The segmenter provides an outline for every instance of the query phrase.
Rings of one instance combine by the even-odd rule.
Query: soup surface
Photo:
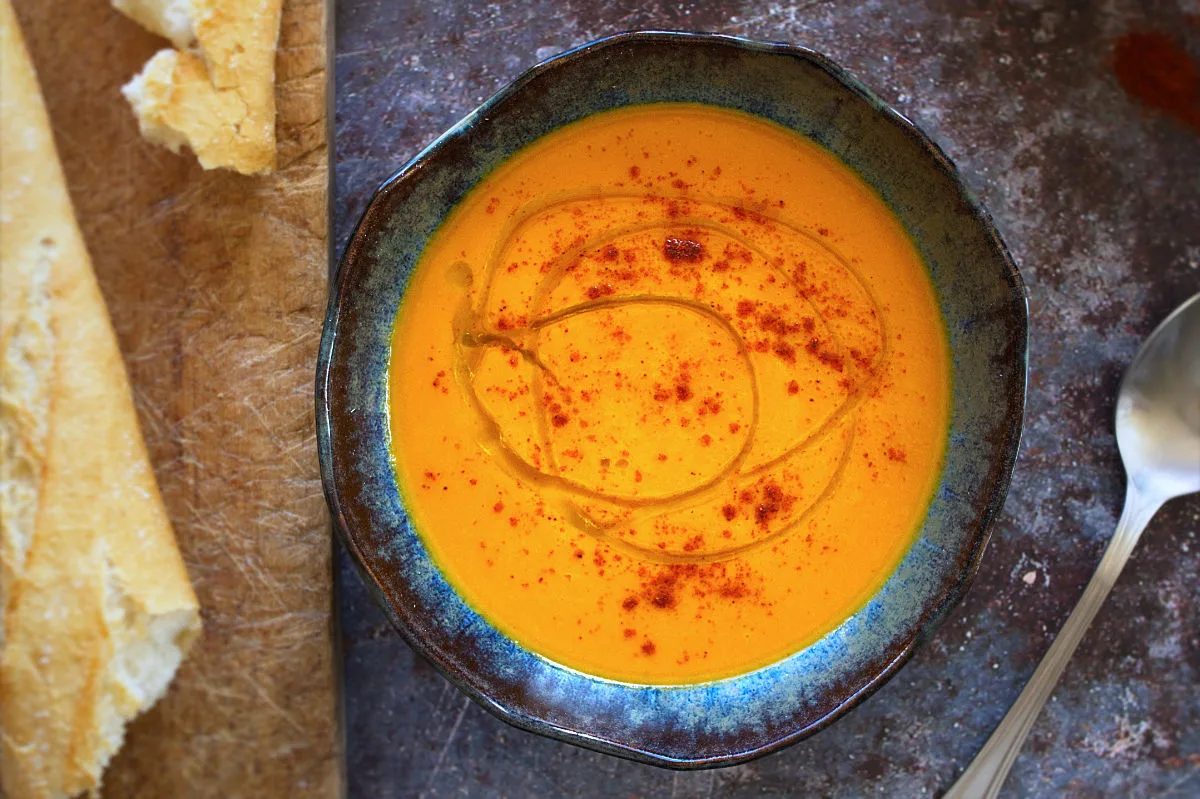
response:
[[[897,566],[919,529],[938,478],[947,435],[949,363],[941,317],[923,263],[896,218],[858,176],[819,145],[759,117],[703,106],[663,103],[594,115],[540,139],[505,162],[471,191],[432,237],[412,275],[395,327],[389,387],[392,445],[403,501],[435,562],[472,607],[528,649],[579,671],[633,683],[694,683],[749,671],[794,653],[834,628],[865,603]]]

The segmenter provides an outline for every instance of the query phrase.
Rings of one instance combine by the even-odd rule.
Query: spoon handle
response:
[[[964,773],[942,799],[995,799],[1034,722],[1091,622],[1112,588],[1145,527],[1162,504],[1161,498],[1142,495],[1130,481],[1128,485],[1124,508],[1115,533],[1095,573],[1077,604],[1021,694]]]

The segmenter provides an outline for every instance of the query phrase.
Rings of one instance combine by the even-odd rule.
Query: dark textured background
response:
[[[1142,339],[1171,308],[1200,288],[1200,131],[1142,109],[1123,93],[1110,68],[1113,43],[1127,30],[1173,31],[1200,54],[1200,3],[1121,0],[1106,2],[820,2],[719,4],[622,0],[527,0],[523,2],[339,0],[337,9],[335,234],[339,251],[375,186],[481,101],[538,60],[605,34],[638,28],[706,30],[806,45],[826,52],[930,134],[952,158],[995,218],[1028,283],[1031,315],[1030,386],[1025,435],[1010,493],[974,587],[931,644],[872,698],[824,733],[752,764],[711,772],[678,774],[595,754],[512,729],[473,704],[409,649],[376,610],[344,556],[342,562],[348,762],[352,797],[555,796],[599,797],[920,796],[944,792],[986,738],[1033,670],[1097,564],[1119,514],[1124,482],[1112,431],[1113,397],[1123,370]],[[1027,743],[1007,786],[1006,797],[1200,796],[1200,644],[1197,619],[1200,498],[1171,502],[1154,521]]]

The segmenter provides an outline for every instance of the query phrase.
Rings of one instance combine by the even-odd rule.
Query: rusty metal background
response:
[[[594,754],[512,729],[474,705],[409,650],[370,601],[346,559],[342,563],[348,773],[351,797],[604,797],[923,796],[944,791],[985,740],[1036,665],[1085,585],[1117,521],[1124,482],[1112,431],[1113,398],[1122,371],[1142,339],[1172,307],[1200,288],[1200,132],[1141,107],[1124,94],[1110,69],[1113,44],[1129,30],[1167,30],[1200,55],[1200,3],[1133,0],[1088,3],[1069,0],[678,3],[601,0],[448,1],[339,0],[337,5],[335,235],[339,252],[374,186],[475,105],[540,59],[605,34],[636,28],[706,30],[801,44],[824,51],[929,133],[948,153],[992,214],[1029,283],[1032,364],[1026,432],[1007,503],[974,586],[951,620],[896,678],[852,714],[809,741],[745,766],[681,775]],[[1200,498],[1173,501],[1155,520],[1035,728],[1005,792],[1012,797],[1200,796]]]

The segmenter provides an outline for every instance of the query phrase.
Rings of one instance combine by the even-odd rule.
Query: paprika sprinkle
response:
[[[470,191],[429,240],[409,283],[395,326],[388,396],[397,481],[413,523],[438,568],[474,609],[518,643],[565,666],[611,679],[660,684],[693,683],[743,673],[792,654],[844,621],[878,589],[912,544],[937,480],[946,443],[950,364],[940,313],[923,263],[891,211],[851,170],[809,139],[744,113],[696,105],[663,104],[604,112],[562,128],[518,152]]]

